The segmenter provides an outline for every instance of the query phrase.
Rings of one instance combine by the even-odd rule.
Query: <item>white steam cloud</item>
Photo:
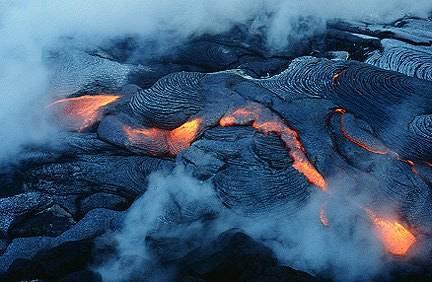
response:
[[[45,52],[54,48],[62,39],[67,38],[84,47],[99,45],[107,39],[129,35],[136,35],[166,43],[179,42],[191,36],[207,33],[215,34],[226,31],[234,25],[241,23],[251,23],[252,28],[260,27],[266,34],[269,44],[274,47],[280,48],[288,44],[287,37],[291,34],[293,26],[300,18],[315,17],[313,29],[321,29],[326,19],[335,17],[353,19],[389,20],[408,14],[423,16],[432,9],[432,2],[428,0],[391,0],[387,1],[365,0],[336,0],[332,1],[308,0],[153,0],[134,0],[112,1],[101,0],[89,1],[80,0],[72,1],[57,1],[45,0],[25,1],[1,0],[0,6],[0,160],[12,156],[24,145],[36,142],[47,141],[52,129],[44,118],[45,106],[49,101],[49,71],[43,59]]]
[[[201,182],[191,176],[183,167],[179,166],[171,174],[153,173],[150,177],[147,192],[135,202],[128,212],[122,229],[113,238],[116,249],[115,256],[97,269],[105,281],[126,281],[135,280],[133,274],[147,281],[161,281],[160,271],[166,274],[167,270],[154,265],[155,260],[145,239],[149,236],[160,238],[173,238],[185,243],[174,245],[179,256],[188,254],[192,241],[198,247],[223,232],[232,228],[240,228],[250,236],[271,248],[283,264],[314,274],[323,274],[337,281],[364,281],[385,274],[387,257],[363,213],[352,202],[364,200],[365,195],[348,195],[347,182],[331,181],[332,197],[326,207],[330,225],[324,228],[319,219],[320,210],[325,199],[321,193],[314,194],[304,208],[290,218],[283,214],[268,213],[260,217],[249,218],[240,216],[221,206],[212,186],[206,182]],[[197,220],[197,216],[206,212],[215,214],[214,218],[209,222]],[[168,258],[176,259],[171,252]]]

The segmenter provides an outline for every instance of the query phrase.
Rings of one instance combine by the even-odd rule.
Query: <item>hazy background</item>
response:
[[[46,141],[53,132],[53,126],[49,124],[44,117],[46,104],[50,101],[48,85],[48,70],[42,59],[46,51],[55,48],[60,39],[66,38],[85,47],[95,46],[107,39],[129,35],[139,35],[144,38],[157,40],[164,44],[178,43],[191,36],[206,33],[216,34],[227,30],[235,24],[250,22],[253,29],[259,27],[264,30],[269,46],[276,48],[282,48],[288,44],[287,38],[298,19],[313,16],[315,29],[323,28],[326,19],[337,17],[352,19],[390,20],[406,14],[424,16],[432,7],[432,0],[388,0],[384,1],[368,0],[336,0],[332,1],[308,0],[206,0],[133,0],[111,1],[102,0],[86,1],[82,0],[68,1],[37,0],[29,1],[0,0],[0,155],[0,160],[13,156],[24,144]]]
[[[115,256],[96,268],[105,281],[130,281],[138,277],[147,281],[171,281],[169,275],[170,270],[157,265],[147,242],[146,237],[164,238],[172,238],[162,246],[172,244],[176,254],[187,254],[193,245],[197,247],[213,239],[222,232],[234,228],[239,228],[255,239],[271,248],[282,264],[314,274],[322,274],[337,281],[366,281],[378,275],[385,275],[389,273],[388,257],[364,214],[356,205],[367,199],[367,194],[350,194],[349,180],[343,179],[328,179],[332,196],[328,200],[326,210],[330,225],[324,228],[319,219],[320,210],[326,199],[324,194],[318,192],[313,194],[306,205],[295,214],[289,216],[283,213],[268,212],[262,216],[246,217],[234,213],[222,206],[211,184],[194,179],[182,166],[178,166],[171,174],[156,172],[149,176],[148,190],[130,208],[124,221],[122,230],[112,236],[108,235],[105,243],[116,247]],[[210,222],[194,219],[197,215],[201,215],[205,212],[215,214],[215,219]],[[169,258],[173,259],[172,255],[168,254]],[[173,244],[173,240],[180,241]]]
[[[323,29],[326,20],[335,17],[355,20],[390,21],[406,14],[424,16],[432,9],[432,1],[428,0],[333,0],[287,0],[155,0],[89,1],[85,0],[65,1],[41,0],[28,1],[0,0],[0,161],[14,157],[23,145],[49,141],[56,128],[46,120],[46,106],[54,94],[49,87],[49,71],[43,59],[47,51],[55,49],[64,38],[83,47],[94,47],[102,44],[107,39],[131,35],[154,40],[167,45],[181,42],[192,36],[208,33],[215,34],[226,31],[236,24],[249,23],[252,29],[259,28],[263,30],[270,48],[283,48],[289,45],[288,38],[299,19],[313,17],[314,30]],[[239,217],[221,209],[210,185],[194,179],[180,168],[171,175],[155,174],[150,179],[148,192],[133,205],[126,219],[124,229],[114,237],[118,244],[117,258],[107,262],[100,270],[104,277],[114,279],[122,277],[151,261],[142,239],[157,228],[159,218],[174,198],[185,206],[194,206],[197,201],[220,215],[210,231],[197,223],[193,225],[179,225],[172,231],[180,238],[189,239],[198,234],[202,240],[206,240],[211,232],[217,233],[232,227],[241,227],[255,238],[264,242],[272,248],[283,262],[310,272],[328,271],[341,281],[367,277],[383,271],[384,253],[366,224],[356,221],[358,211],[346,203],[344,194],[335,192],[333,204],[328,207],[332,229],[324,229],[317,219],[321,201],[320,196],[313,197],[308,205],[296,216],[275,221],[273,215],[253,220]],[[331,190],[338,191],[337,187],[343,187],[346,183],[332,183]]]

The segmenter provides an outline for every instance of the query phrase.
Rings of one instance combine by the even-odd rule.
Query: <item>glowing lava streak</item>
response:
[[[367,151],[377,154],[379,154],[383,155],[391,153],[391,151],[387,148],[383,146],[380,146],[383,148],[377,148],[372,146],[361,140],[349,134],[345,126],[344,115],[347,112],[343,109],[339,108],[334,110],[336,111],[335,112],[340,114],[340,128],[343,135],[347,140],[356,145],[362,148]]]
[[[383,155],[390,155],[394,159],[401,161],[407,164],[411,167],[411,170],[414,174],[419,175],[416,169],[416,165],[413,161],[404,159],[401,158],[398,153],[391,150],[387,148],[383,145],[380,146],[381,148],[374,147],[367,144],[361,140],[349,134],[345,126],[344,118],[345,110],[340,108],[338,108],[333,111],[341,115],[340,120],[340,130],[343,135],[347,140],[363,149],[372,153]]]
[[[289,154],[293,161],[293,167],[305,176],[308,181],[319,188],[323,191],[327,191],[327,185],[323,177],[316,169],[308,159],[302,144],[301,143],[297,132],[285,125],[283,121],[269,110],[256,103],[251,103],[244,107],[239,108],[230,113],[226,114],[219,122],[220,125],[224,127],[238,125],[250,125],[258,131],[265,134],[273,133],[281,137],[281,138],[288,150]]]
[[[373,223],[384,245],[385,249],[393,255],[402,256],[406,255],[411,246],[415,244],[416,240],[415,236],[407,229],[398,222],[393,220],[384,219],[376,215],[368,209],[365,210],[370,219]]]
[[[99,121],[101,117],[103,107],[108,105],[118,100],[121,96],[111,95],[97,95],[93,96],[88,95],[79,97],[61,99],[54,102],[47,107],[52,108],[59,117],[64,126],[69,129],[75,131],[82,131]]]
[[[197,137],[202,128],[203,122],[201,118],[195,118],[172,130],[167,130],[155,128],[132,128],[129,126],[123,126],[123,131],[131,144],[144,150],[150,154],[156,156],[167,156],[165,155],[175,156],[184,149],[188,148]]]

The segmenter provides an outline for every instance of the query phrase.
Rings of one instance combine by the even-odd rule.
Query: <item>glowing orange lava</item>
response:
[[[91,126],[95,123],[100,120],[102,112],[102,108],[114,102],[120,98],[120,96],[112,95],[97,95],[93,96],[88,95],[79,97],[61,99],[54,102],[47,107],[52,108],[59,117],[66,128],[76,131],[82,131]]]
[[[319,188],[323,191],[327,191],[327,185],[323,177],[308,159],[297,132],[285,125],[283,121],[269,110],[256,103],[251,103],[244,107],[238,108],[232,112],[225,115],[219,122],[220,125],[224,127],[238,125],[247,125],[249,124],[258,131],[265,134],[273,133],[281,137],[281,138],[288,150],[290,156],[294,162],[293,167],[305,176],[308,181]]]
[[[411,167],[411,171],[415,174],[418,175],[417,168],[416,170],[416,165],[413,161],[404,159],[401,158],[398,153],[391,150],[385,147],[381,148],[376,148],[362,142],[362,141],[355,138],[349,134],[346,130],[344,122],[343,116],[346,112],[346,110],[341,108],[338,108],[334,110],[335,113],[339,113],[341,115],[340,124],[340,128],[343,135],[347,140],[369,152],[382,155],[389,155],[394,159],[401,161],[407,164]]]
[[[192,142],[196,139],[202,125],[202,118],[196,118],[185,123],[179,127],[171,131],[170,130],[168,141],[168,147],[171,155],[177,155],[181,151],[189,147]]]
[[[174,156],[183,150],[189,147],[192,142],[196,139],[202,127],[203,122],[201,118],[195,118],[172,130],[167,130],[155,128],[132,128],[129,126],[123,126],[123,131],[126,135],[130,143],[147,151],[150,155],[161,156],[167,155]]]
[[[375,228],[386,250],[390,253],[394,255],[402,256],[406,255],[411,246],[416,243],[416,238],[412,233],[396,220],[391,220],[380,217],[368,209],[364,209]],[[413,173],[417,174],[414,161],[401,159],[397,153],[387,148],[375,148],[358,140],[349,134],[348,133],[345,128],[343,116],[347,110],[340,108],[334,110],[334,112],[341,115],[340,124],[341,132],[347,140],[367,151],[377,154],[387,154],[395,159],[406,163],[410,166]]]
[[[346,129],[344,121],[344,114],[347,112],[343,109],[339,108],[334,110],[336,111],[334,112],[341,114],[340,121],[340,125],[341,131],[344,137],[352,143],[362,148],[367,151],[377,154],[385,155],[386,154],[390,153],[390,150],[384,147],[382,148],[376,148],[369,145],[357,139],[349,134]]]
[[[391,220],[379,217],[370,210],[368,209],[364,209],[373,223],[381,240],[382,240],[384,247],[388,252],[394,255],[401,256],[405,256],[411,247],[411,246],[415,244],[416,240],[415,236],[405,227],[395,220]]]

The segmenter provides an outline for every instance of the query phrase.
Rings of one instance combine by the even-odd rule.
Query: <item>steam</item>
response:
[[[157,41],[163,46],[178,44],[191,37],[207,33],[216,34],[227,31],[233,26],[239,24],[249,24],[252,31],[260,31],[272,48],[285,48],[293,38],[310,34],[323,28],[326,19],[332,18],[365,19],[387,21],[407,14],[425,16],[432,8],[432,3],[428,0],[409,1],[403,0],[381,1],[378,5],[375,0],[343,0],[331,1],[297,0],[286,1],[278,0],[165,0],[83,1],[51,1],[47,0],[25,1],[0,1],[0,91],[1,95],[0,112],[0,160],[13,156],[25,145],[37,142],[47,142],[55,129],[55,124],[47,121],[45,114],[45,106],[54,94],[49,82],[50,70],[44,59],[47,52],[64,45],[66,39],[75,46],[90,48],[103,45],[106,40],[130,35]]]
[[[340,281],[368,280],[379,274],[383,275],[386,270],[386,255],[364,216],[359,209],[349,203],[356,201],[360,202],[365,200],[365,195],[349,195],[346,181],[332,180],[330,188],[334,193],[326,208],[331,226],[325,227],[319,222],[319,212],[325,199],[321,193],[314,194],[307,205],[293,216],[289,217],[283,214],[267,214],[261,217],[248,218],[237,215],[220,205],[212,186],[206,182],[200,182],[180,165],[170,174],[157,172],[150,176],[147,192],[132,205],[124,222],[123,229],[114,236],[115,256],[97,269],[105,281],[128,281],[134,279],[133,273],[142,278],[160,280],[159,272],[161,267],[154,264],[155,259],[148,241],[148,237],[175,239],[182,243],[174,244],[175,252],[165,251],[171,260],[185,255],[194,247],[198,247],[222,232],[234,228],[240,228],[250,236],[271,248],[283,264],[315,274],[324,274],[333,279]],[[207,213],[214,215],[207,220],[197,217]]]

